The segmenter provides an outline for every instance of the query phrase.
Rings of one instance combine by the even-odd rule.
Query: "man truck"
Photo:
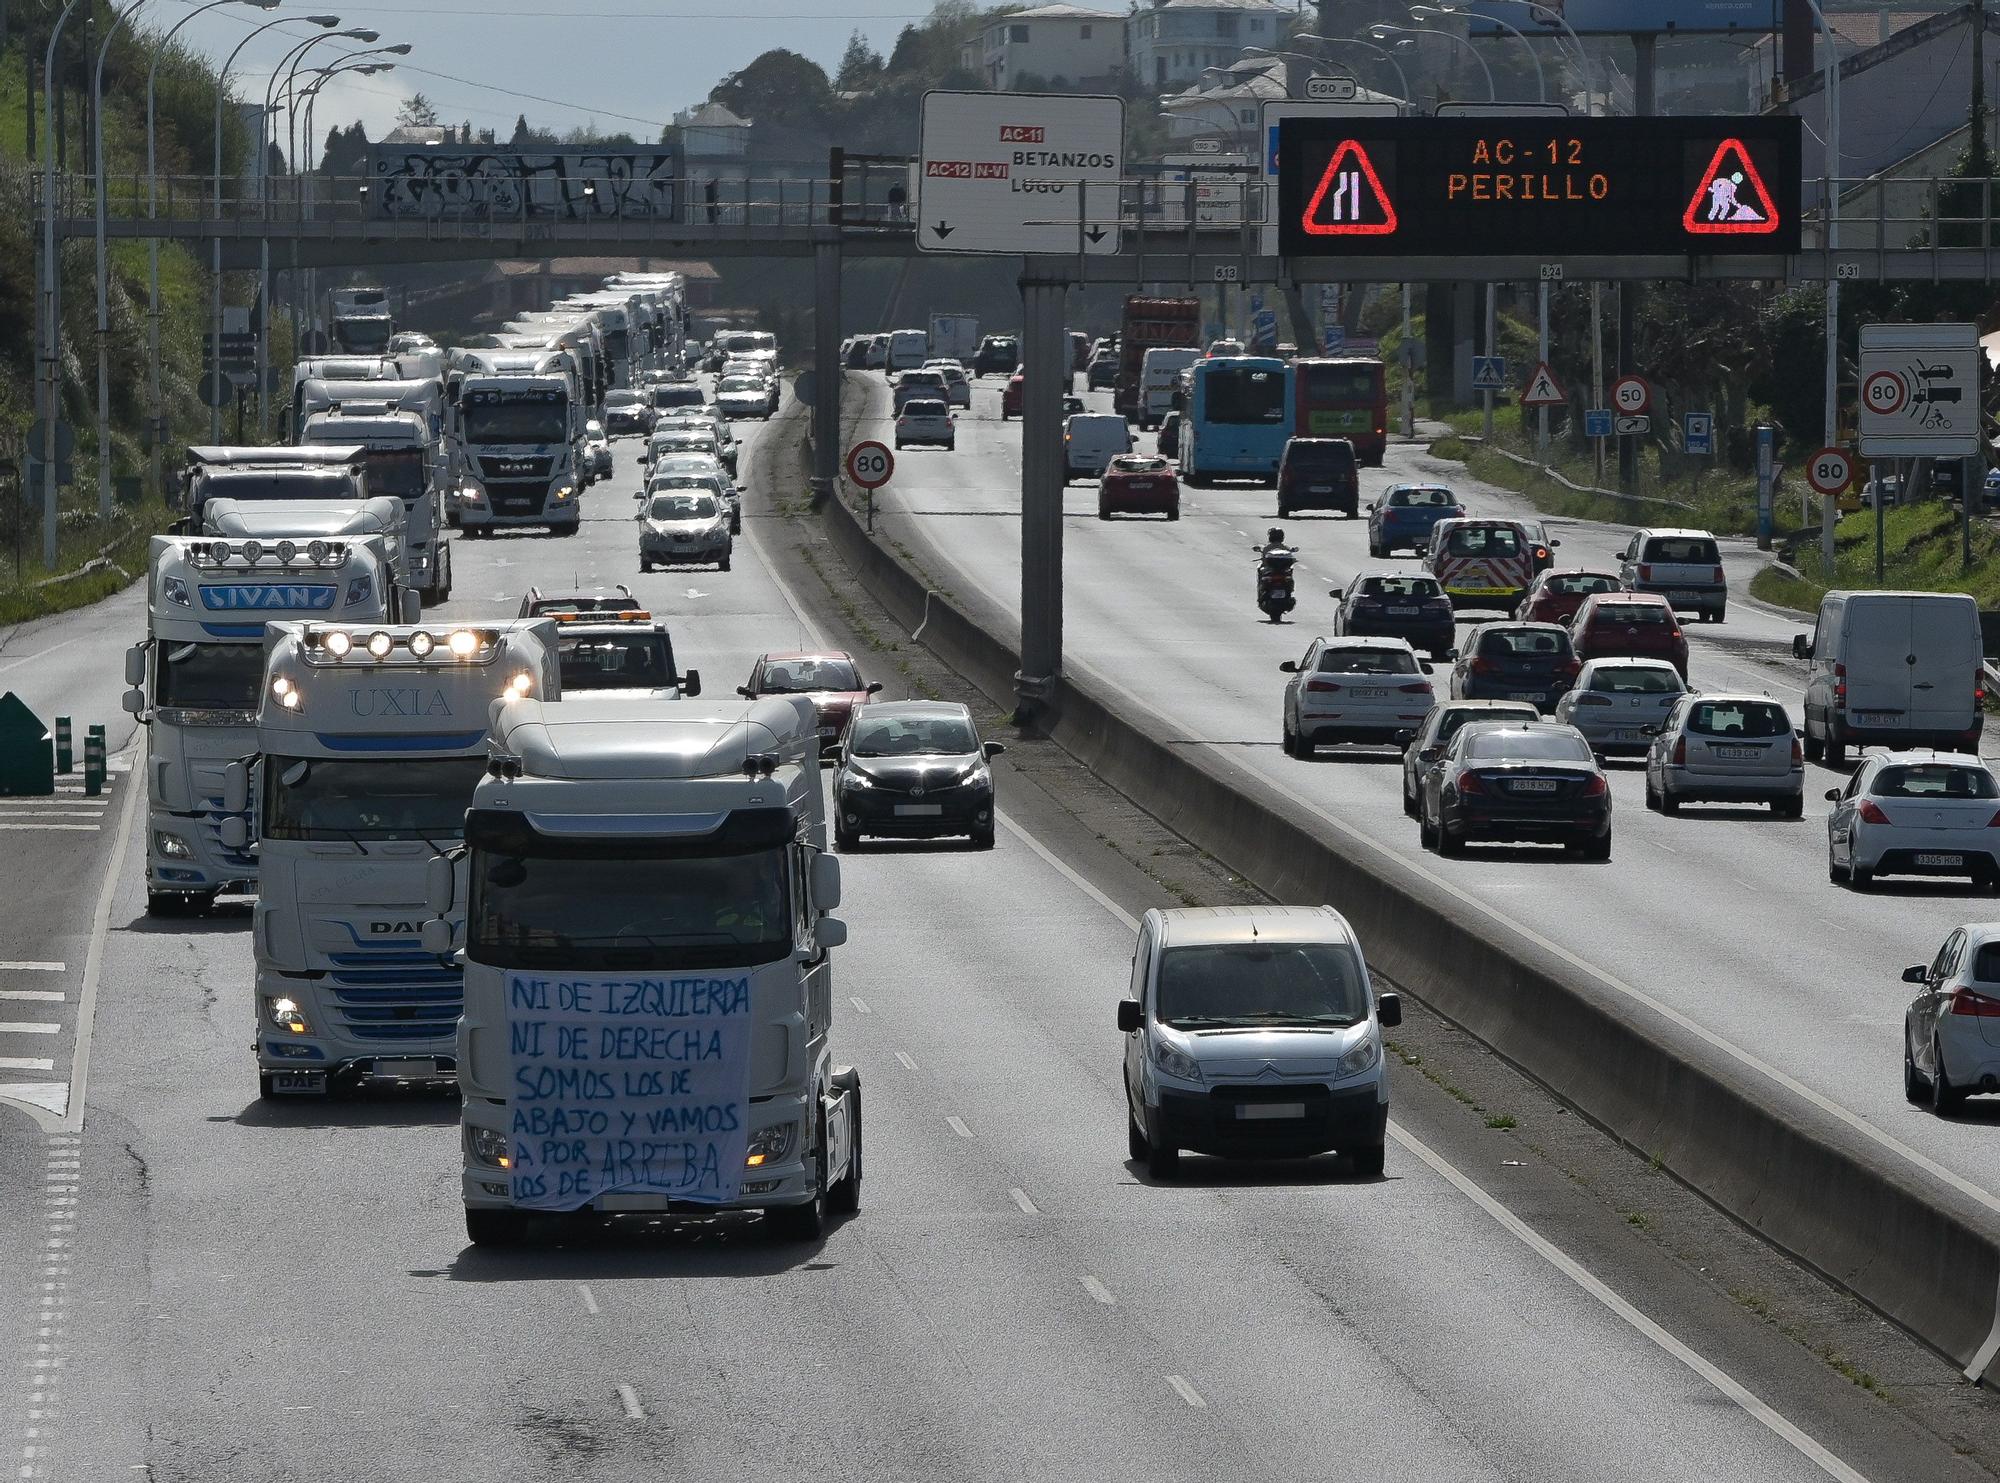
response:
[[[447,382],[459,480],[454,496],[461,530],[478,537],[501,527],[542,526],[557,535],[574,535],[580,527],[582,404],[581,382],[575,357],[565,350],[459,350],[453,351]]]

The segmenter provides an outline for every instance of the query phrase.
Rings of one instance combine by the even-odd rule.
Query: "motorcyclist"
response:
[[[1279,613],[1290,608],[1293,604],[1289,594],[1293,565],[1298,557],[1295,549],[1288,545],[1281,527],[1272,527],[1267,530],[1266,543],[1254,548],[1259,558],[1256,586],[1258,602],[1276,622]],[[1274,612],[1269,605],[1271,587],[1280,581],[1287,590],[1280,607]]]
[[[1263,546],[1254,548],[1258,553],[1261,560],[1276,552],[1295,554],[1287,543],[1282,529],[1278,527],[1270,527],[1267,531],[1267,539]]]

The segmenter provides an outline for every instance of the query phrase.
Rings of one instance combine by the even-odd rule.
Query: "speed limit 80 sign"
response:
[[[1812,454],[1806,463],[1805,474],[1808,484],[1817,492],[1826,496],[1835,496],[1846,490],[1854,478],[1854,463],[1852,457],[1844,450],[1837,447],[1826,447]]]
[[[845,468],[849,479],[862,489],[873,490],[887,484],[893,472],[894,460],[891,451],[882,443],[875,441],[864,441],[853,446],[846,457]]]

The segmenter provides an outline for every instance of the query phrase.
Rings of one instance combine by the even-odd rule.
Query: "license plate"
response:
[[[1510,784],[1510,790],[1514,792],[1536,794],[1553,794],[1558,786],[1554,780],[1529,779],[1516,781]]]
[[[893,807],[896,816],[913,817],[941,816],[942,808],[941,804],[898,804]]]
[[[1379,699],[1388,697],[1389,691],[1383,688],[1367,688],[1365,689],[1356,689],[1350,692],[1355,699]]]
[[[1331,486],[1309,486],[1309,493],[1321,495],[1329,495],[1333,493]]]
[[[1964,855],[1927,853],[1914,856],[1914,864],[1920,868],[1943,869],[1956,869],[1963,868],[1965,863]]]
[[[1714,747],[1713,751],[1715,756],[1723,760],[1754,760],[1762,755],[1761,749],[1746,747]]]
[[[1538,701],[1540,697],[1539,692],[1515,692],[1510,694],[1508,698],[1515,701],[1533,702]]]
[[[1385,610],[1390,616],[1406,617],[1417,616],[1420,610],[1413,606],[1390,606]]]
[[[326,1090],[327,1073],[323,1071],[301,1071],[289,1070],[270,1073],[273,1092],[283,1094],[323,1094]]]
[[[662,1194],[638,1192],[624,1192],[603,1194],[595,1202],[597,1209],[606,1212],[654,1212],[667,1210],[670,1198]]]
[[[1680,590],[1670,593],[1670,599],[1677,601],[1693,602],[1702,600],[1707,594],[1701,592]]]
[[[1857,712],[1854,717],[1857,724],[1867,726],[1901,726],[1905,719],[1901,713],[1889,712]]]
[[[1286,1103],[1243,1103],[1238,1105],[1237,1115],[1240,1120],[1270,1120],[1303,1118],[1305,1111],[1303,1102]]]
[[[1614,728],[1608,734],[1608,740],[1615,742],[1632,743],[1642,739],[1643,733],[1635,729],[1627,728]]]
[[[377,1058],[373,1064],[373,1075],[377,1077],[404,1080],[429,1080],[438,1078],[439,1070],[436,1059],[431,1057],[391,1059]]]
[[[1456,595],[1465,596],[1502,596],[1515,589],[1492,586],[1477,586],[1453,585],[1448,590]]]

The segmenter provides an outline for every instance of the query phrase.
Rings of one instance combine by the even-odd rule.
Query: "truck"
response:
[[[489,715],[502,697],[528,695],[554,700],[561,692],[552,623],[545,619],[462,625],[374,625],[317,620],[271,623],[262,636],[252,761],[233,761],[224,770],[225,801],[240,807],[254,796],[259,828],[260,891],[254,913],[254,1049],[260,1097],[319,1096],[353,1081],[431,1083],[456,1076],[461,969],[420,949],[430,861],[439,849],[459,838],[476,784],[487,768]]]
[[[934,359],[955,359],[969,369],[977,353],[980,339],[978,318],[972,315],[960,313],[933,313],[929,321],[929,356]]]
[[[467,813],[463,865],[450,853],[432,861],[421,946],[439,958],[462,947],[464,1000],[457,1059],[462,1097],[462,1191],[468,1236],[477,1245],[516,1245],[548,1216],[669,1215],[757,1209],[781,1239],[817,1239],[830,1214],[858,1209],[862,1169],[860,1077],[832,1061],[833,951],[846,942],[839,861],[828,849],[814,707],[801,695],[724,703],[582,696],[551,703],[526,695],[496,707],[490,764]],[[454,926],[462,878],[471,897],[462,936]]]
[[[1113,385],[1113,409],[1147,430],[1158,425],[1167,407],[1150,408],[1143,393],[1143,374],[1146,350],[1167,347],[1200,347],[1201,307],[1198,297],[1134,296],[1125,298],[1119,340],[1119,361]]]
[[[443,436],[445,419],[442,381],[309,382],[300,399],[306,414],[299,432],[300,446],[355,446],[364,449],[370,493],[400,499],[404,507],[408,580],[430,605],[447,601],[451,587],[451,555],[442,520],[445,497],[456,485],[447,439]]]
[[[458,350],[452,352],[446,381],[459,481],[453,497],[461,530],[480,537],[499,527],[542,526],[557,535],[575,535],[580,525],[582,411],[581,381],[575,357],[566,350]]]
[[[377,355],[385,353],[395,328],[388,290],[378,287],[351,287],[330,291],[328,317],[332,342],[336,349],[345,353]]]
[[[379,539],[284,539],[271,542],[178,535],[152,537],[148,556],[146,637],[126,653],[124,710],[148,726],[146,891],[148,916],[175,916],[211,907],[219,894],[254,891],[259,867],[251,848],[252,818],[242,802],[230,807],[223,775],[228,764],[253,750],[266,621],[275,615],[374,624],[388,619],[395,590],[387,553]]]
[[[183,513],[173,527],[175,533],[216,535],[246,540],[263,540],[382,536],[397,590],[409,589],[406,516],[400,500],[370,497],[366,450],[353,444],[305,447],[237,447],[199,446],[188,449],[182,476]]]

